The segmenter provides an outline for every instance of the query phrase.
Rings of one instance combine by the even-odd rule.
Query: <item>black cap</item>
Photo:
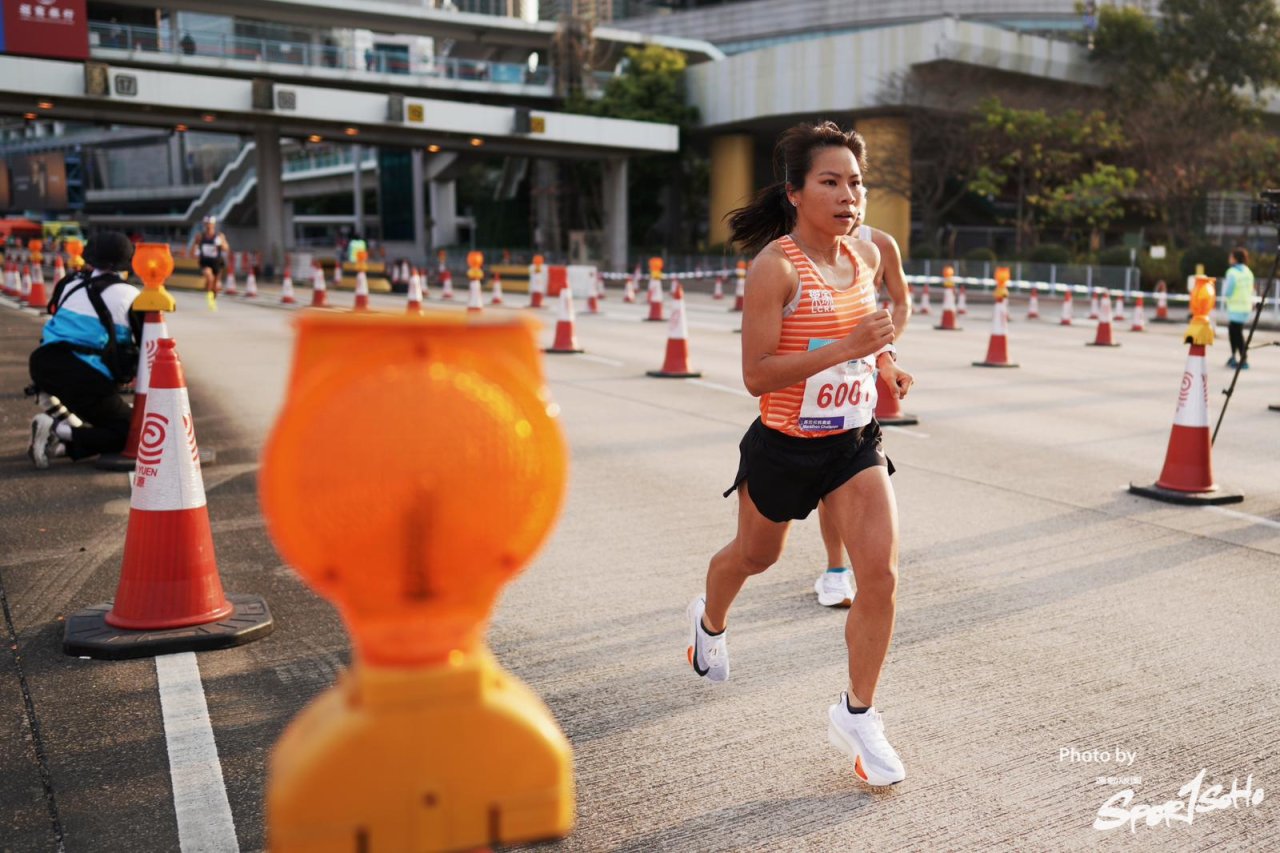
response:
[[[83,255],[86,263],[96,270],[127,271],[134,253],[134,245],[128,237],[121,232],[107,231],[93,236],[88,242]]]

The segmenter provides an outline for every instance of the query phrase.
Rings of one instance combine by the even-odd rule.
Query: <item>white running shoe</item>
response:
[[[53,456],[57,455],[56,449],[59,442],[54,429],[56,422],[50,415],[42,413],[36,415],[31,422],[31,440],[28,450],[28,455],[37,469],[47,469]]]
[[[850,583],[851,571],[846,570],[839,572],[824,571],[815,582],[814,589],[817,595],[819,604],[828,607],[839,607],[846,608],[851,607],[855,594]]]
[[[872,707],[862,714],[852,714],[848,711],[846,694],[841,694],[840,700],[828,708],[828,735],[830,743],[852,760],[855,774],[870,786],[885,786],[899,783],[906,778],[905,768],[896,752],[886,739],[881,715]]]
[[[690,643],[687,651],[689,662],[697,674],[715,683],[726,682],[729,677],[729,660],[727,650],[725,631],[715,636],[708,635],[701,620],[705,610],[705,598],[700,596],[693,599],[687,609],[687,618],[690,624]]]

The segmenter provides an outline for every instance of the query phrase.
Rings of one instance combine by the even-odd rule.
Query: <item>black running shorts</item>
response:
[[[212,258],[199,258],[199,266],[201,269],[206,268],[212,269],[215,277],[220,275],[224,267],[224,263],[221,258]]]
[[[821,499],[863,470],[877,465],[887,467],[889,474],[894,473],[894,467],[881,449],[882,437],[880,426],[874,419],[866,426],[830,436],[802,438],[787,435],[764,426],[758,418],[747,430],[740,443],[740,464],[734,483],[723,495],[728,498],[744,481],[749,483],[749,497],[763,516],[777,523],[806,518],[816,507]]]

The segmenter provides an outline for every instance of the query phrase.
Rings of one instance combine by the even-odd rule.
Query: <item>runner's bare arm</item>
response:
[[[873,239],[881,258],[878,278],[883,281],[892,302],[892,317],[896,334],[896,340],[900,340],[910,320],[912,313],[912,302],[904,271],[900,249],[895,239],[883,231],[873,230]]]
[[[750,267],[746,280],[743,317],[742,358],[744,385],[754,397],[794,385],[835,364],[869,355],[892,341],[893,329],[888,313],[883,311],[865,317],[848,336],[827,346],[801,353],[775,354],[781,335],[783,309],[798,287],[798,273],[781,252],[770,246],[760,253]]]

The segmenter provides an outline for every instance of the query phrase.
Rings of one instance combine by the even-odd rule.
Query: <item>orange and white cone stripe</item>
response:
[[[957,306],[957,313],[959,316],[963,316],[967,314],[967,295],[964,285],[958,285]]]
[[[481,281],[478,279],[471,279],[469,283],[469,298],[467,308],[468,313],[475,313],[483,311],[483,299],[481,289]]]
[[[661,321],[665,320],[663,304],[664,296],[660,278],[655,277],[651,277],[649,282],[648,295],[649,313],[645,320],[648,321]]]
[[[113,627],[133,630],[159,630],[208,623],[229,615],[233,609],[223,592],[216,565],[194,427],[187,391],[172,339],[162,339],[151,376],[147,410],[142,427],[130,502],[130,514],[121,577],[113,607],[105,621]]]
[[[1212,436],[1209,425],[1208,382],[1205,345],[1193,343],[1189,349],[1163,468],[1157,481],[1151,486],[1130,485],[1130,491],[1144,496],[1175,503],[1192,504],[1216,504],[1240,502],[1244,496],[1223,490],[1215,482],[1212,464]]]
[[[332,281],[334,287],[337,289],[341,288],[343,277],[343,272],[342,268],[343,264],[340,257],[335,263]]]
[[[1141,332],[1146,330],[1146,321],[1144,301],[1144,295],[1138,292],[1134,308],[1133,319],[1130,331]]]
[[[146,410],[152,370],[159,348],[159,340],[170,338],[162,312],[147,312],[144,319],[138,366],[135,381],[135,393],[130,428],[125,447],[121,455],[127,459],[136,459],[139,440]]]
[[[635,276],[628,276],[625,281],[623,300],[626,303],[633,303],[636,301],[635,280]]]
[[[361,270],[356,273],[356,281],[354,303],[353,307],[355,311],[367,311],[369,308],[369,291],[367,277],[365,271]]]
[[[1121,345],[1113,340],[1112,322],[1113,318],[1109,292],[1103,291],[1100,297],[1100,305],[1101,315],[1097,326],[1095,340],[1086,345],[1112,347]]]
[[[942,315],[940,324],[934,328],[940,330],[958,330],[957,319],[955,289],[952,287],[943,287]]]
[[[254,269],[250,267],[247,275],[244,296],[246,298],[256,298],[258,295],[257,281]]]
[[[565,354],[583,352],[576,339],[575,318],[575,311],[571,289],[567,284],[560,291],[555,337],[551,347],[547,348],[544,352]]]
[[[1008,304],[1006,298],[1000,298],[993,304],[993,312],[992,331],[985,360],[981,362],[973,362],[973,366],[996,367],[1017,367],[1018,365],[1009,361],[1008,342]]]
[[[1112,315],[1112,321],[1117,324],[1125,322],[1125,302],[1123,292],[1117,296]]]
[[[317,262],[313,265],[312,286],[312,296],[311,307],[327,307],[327,296],[326,283],[322,266]]]
[[[693,378],[700,377],[702,373],[691,370],[689,359],[688,332],[683,289],[676,279],[676,287],[672,302],[672,310],[669,324],[668,337],[663,367],[657,371],[647,371],[647,375],[655,377],[672,378]]]
[[[1060,321],[1060,325],[1069,326],[1073,324],[1073,300],[1072,291],[1068,288],[1064,294]]]
[[[286,266],[283,274],[281,286],[281,304],[295,304],[296,300],[291,266]]]
[[[931,313],[931,301],[929,285],[926,282],[922,287],[922,292],[920,304],[919,313],[926,316]]]
[[[409,276],[408,280],[406,313],[413,314],[422,314],[422,287],[421,278],[415,269]]]
[[[490,304],[495,305],[500,305],[504,304],[503,291],[500,274],[495,271],[491,280],[491,297]]]
[[[1030,293],[1028,306],[1027,319],[1037,319],[1040,317],[1038,300],[1038,288],[1033,285]]]
[[[441,298],[445,300],[452,300],[454,297],[454,291],[452,283],[452,275],[450,271],[444,270],[441,275],[442,289]]]

